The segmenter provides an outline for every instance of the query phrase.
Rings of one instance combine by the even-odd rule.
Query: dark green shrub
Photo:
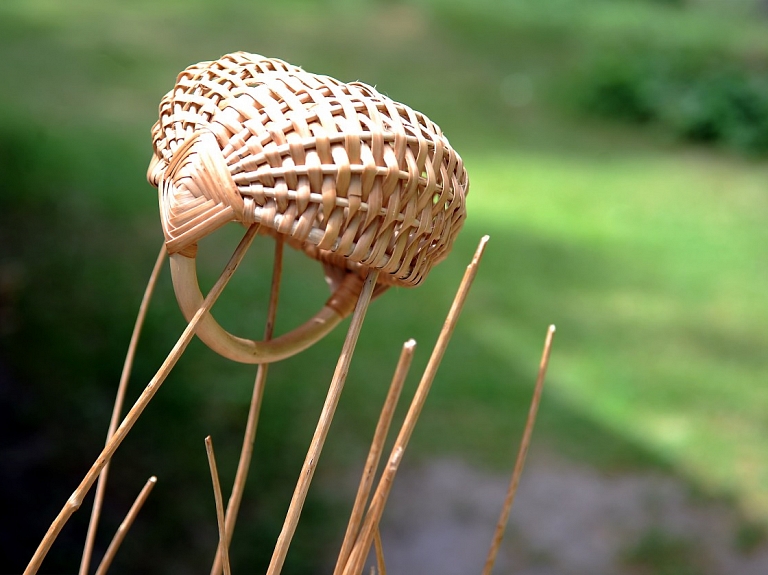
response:
[[[759,154],[768,152],[768,75],[758,68],[718,59],[686,54],[669,55],[657,50],[612,50],[609,56],[602,56],[589,60],[583,73],[575,79],[580,96],[577,100],[584,111],[598,116],[636,123],[654,121],[665,127],[678,137],[690,141],[722,144],[746,153]]]
[[[641,123],[653,119],[655,115],[654,102],[649,86],[647,70],[640,63],[612,57],[599,59],[584,75],[583,80],[585,89],[580,99],[583,106],[589,112],[606,117]]]
[[[667,107],[664,113],[667,122],[683,137],[692,141],[721,142],[734,148],[751,153],[763,153],[768,151],[768,85],[757,74],[742,70],[714,70],[681,86],[677,91],[675,98],[660,104]]]

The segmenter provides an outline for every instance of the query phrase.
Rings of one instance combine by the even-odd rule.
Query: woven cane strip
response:
[[[160,189],[165,231],[169,252],[184,250],[228,220],[259,224],[270,233],[284,235],[290,244],[327,265],[362,273],[367,267],[381,270],[379,282],[388,285],[418,285],[432,266],[446,256],[464,220],[468,180],[461,160],[436,125],[424,115],[390,99],[363,83],[343,83],[330,77],[311,74],[281,61],[239,53],[190,67],[179,75],[175,88],[162,100],[159,120],[153,128],[155,158],[147,176]],[[184,169],[177,168],[179,154],[184,156]]]

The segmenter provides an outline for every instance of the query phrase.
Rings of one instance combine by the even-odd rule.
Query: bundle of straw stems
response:
[[[404,342],[372,440],[333,575],[360,575],[373,548],[376,563],[371,569],[385,575],[386,568],[379,526],[398,469],[477,272],[488,238],[484,236],[467,268],[389,455],[374,487],[382,453],[392,420],[416,347],[413,339]],[[185,350],[200,320],[210,309],[235,271],[255,236],[258,225],[253,225],[248,230],[219,278],[158,371],[119,425],[121,411],[144,318],[164,260],[165,248],[161,249],[142,300],[121,376],[105,447],[52,524],[27,567],[25,574],[35,574],[64,524],[80,506],[86,494],[99,479],[80,567],[80,575],[88,575],[111,457]],[[371,270],[363,284],[324,404],[266,574],[278,575],[282,569],[347,377],[355,348],[379,273]],[[258,366],[237,472],[229,500],[225,509],[211,436],[204,439],[211,474],[219,533],[219,541],[210,575],[230,574],[229,548],[249,469],[268,368],[267,363]],[[482,575],[490,575],[502,538],[524,463],[539,402],[555,326],[550,326],[545,343],[532,403],[508,491]],[[157,479],[154,475],[148,480],[114,537],[96,571],[100,575],[106,573],[122,541]],[[272,282],[264,340],[272,338],[282,272],[283,241],[278,238],[276,242]]]

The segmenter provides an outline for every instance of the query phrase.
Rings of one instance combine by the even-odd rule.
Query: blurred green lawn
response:
[[[583,117],[569,107],[568,81],[587,57],[616,43],[641,39],[671,53],[701,50],[736,58],[768,59],[768,19],[755,17],[756,2],[617,0],[518,2],[469,1],[276,3],[181,1],[154,2],[6,0],[0,5],[0,301],[2,308],[3,415],[8,429],[6,497],[37,506],[7,538],[9,557],[21,566],[100,448],[134,312],[161,239],[154,192],[144,180],[157,104],[184,66],[238,49],[274,56],[344,80],[360,79],[422,111],[439,123],[466,161],[471,181],[467,223],[453,253],[418,290],[393,290],[371,307],[304,526],[286,572],[309,572],[336,549],[337,512],[346,513],[349,502],[328,500],[321,486],[360,466],[402,342],[413,335],[420,345],[414,371],[423,367],[458,282],[481,234],[492,235],[485,260],[413,441],[408,459],[450,453],[499,469],[508,469],[524,418],[547,325],[556,322],[558,333],[535,443],[610,471],[653,468],[673,471],[704,495],[728,496],[747,521],[768,521],[768,387],[768,226],[768,162],[722,149],[686,146],[653,126],[632,128]],[[226,362],[195,342],[117,457],[103,539],[148,474],[159,474],[155,498],[118,559],[126,570],[146,569],[164,555],[169,570],[197,565],[211,557],[217,536],[201,438],[214,435],[225,485],[232,480],[253,370]],[[344,335],[342,329],[304,355],[273,366],[249,493],[258,505],[245,510],[235,538],[234,560],[251,567],[269,555]],[[259,333],[267,296],[270,244],[259,242],[217,307],[217,314],[231,331]],[[184,327],[165,276],[149,318],[132,389],[135,397]],[[326,296],[319,267],[289,253],[278,327],[284,331],[312,313]],[[235,227],[201,244],[201,277],[210,284],[240,233]],[[51,569],[74,570],[87,513],[81,512],[50,556]]]

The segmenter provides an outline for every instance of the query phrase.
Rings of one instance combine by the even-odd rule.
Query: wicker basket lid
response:
[[[432,266],[448,254],[465,218],[468,180],[462,161],[437,126],[424,115],[381,94],[363,82],[344,83],[327,76],[312,74],[279,60],[241,52],[191,66],[179,74],[175,87],[161,100],[159,118],[152,130],[154,156],[147,177],[159,190],[161,214],[168,253],[193,253],[198,240],[228,222],[259,223],[261,233],[282,234],[290,245],[323,262],[328,276],[334,271],[364,273],[367,268],[380,269],[380,285],[416,286],[423,280]]]

